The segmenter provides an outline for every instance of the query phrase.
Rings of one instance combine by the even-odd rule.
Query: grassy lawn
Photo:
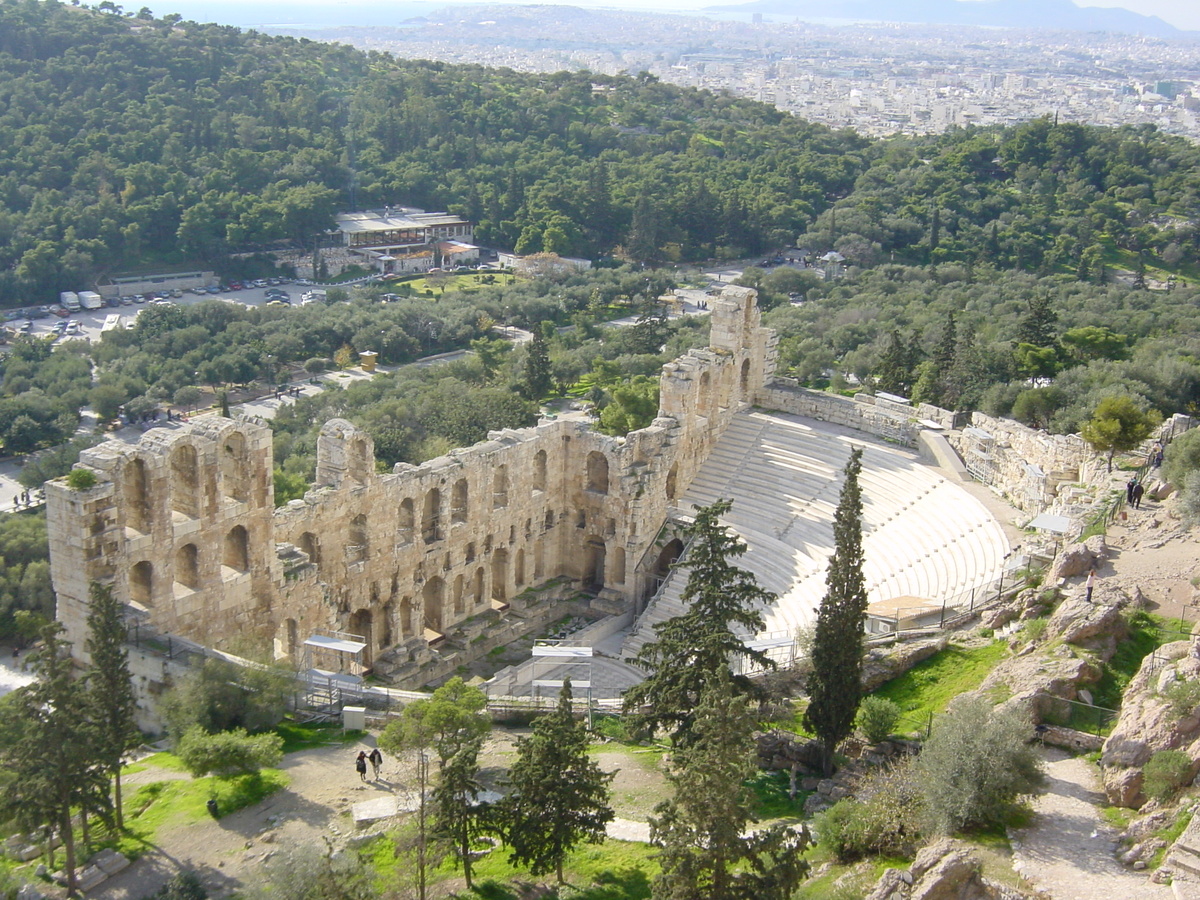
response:
[[[352,743],[364,736],[362,731],[344,731],[340,725],[333,723],[322,724],[312,723],[301,724],[289,721],[277,725],[274,731],[283,738],[283,750],[285,754],[333,745]]]
[[[483,282],[484,275],[473,273],[465,273],[444,276],[430,280],[423,277],[393,283],[388,287],[388,291],[402,296],[406,295],[405,287],[412,291],[412,296],[423,297],[427,290],[432,291],[434,298],[439,297],[442,293],[455,291],[469,293],[486,286],[502,286],[512,284],[515,280],[514,274],[490,273],[493,280],[489,282]]]
[[[994,641],[986,646],[969,649],[952,645],[877,689],[874,694],[898,704],[903,713],[896,727],[898,732],[924,731],[933,716],[941,714],[955,697],[962,693],[976,689],[991,671],[1009,653],[1003,641]]]
[[[659,870],[654,857],[658,850],[646,844],[609,840],[602,844],[580,846],[569,857],[565,866],[565,875],[570,887],[561,893],[575,900],[643,900],[650,897],[650,883]],[[487,898],[491,900],[514,900],[523,895],[516,883],[540,882],[553,885],[554,875],[533,876],[509,863],[507,850],[501,846],[475,862],[473,869],[475,891],[454,896]],[[394,836],[384,836],[364,847],[362,851],[375,870],[375,887],[381,893],[390,892],[401,878],[412,879],[413,860],[408,853],[397,859]],[[428,877],[431,885],[461,878],[461,870],[448,857]],[[557,893],[539,895],[548,900],[561,896]]]
[[[138,857],[147,847],[155,842],[160,832],[199,823],[210,818],[206,805],[209,798],[217,800],[221,817],[257,803],[288,784],[288,776],[279,770],[269,769],[254,775],[244,775],[225,778],[213,776],[196,779],[163,781],[142,785],[135,790],[124,790],[125,823],[128,831],[118,839],[103,845],[113,847],[132,859]]]

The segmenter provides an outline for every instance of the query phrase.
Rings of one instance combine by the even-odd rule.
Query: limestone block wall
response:
[[[681,496],[735,413],[749,404],[774,369],[774,335],[761,327],[753,290],[729,287],[714,304],[711,345],[664,366],[659,415],[649,427],[622,438],[604,436],[577,422],[558,421],[527,429],[493,432],[486,441],[417,466],[398,464],[391,473],[377,473],[371,437],[343,419],[328,421],[319,434],[315,486],[301,499],[273,509],[271,432],[261,421],[207,417],[177,430],[151,429],[135,447],[113,441],[84,452],[78,465],[97,474],[96,487],[72,492],[62,480],[47,484],[52,572],[61,617],[77,647],[83,646],[89,582],[111,583],[121,599],[147,614],[154,627],[219,649],[244,636],[273,641],[278,655],[297,658],[303,640],[314,631],[339,630],[362,635],[368,643],[367,660],[410,641],[420,647],[486,610],[502,607],[528,587],[564,577],[592,592],[611,613],[635,607],[653,580],[645,556],[676,497]]]
[[[755,404],[762,407],[817,419],[872,434],[915,447],[916,436],[922,428],[917,418],[935,421],[947,428],[952,427],[953,413],[926,405],[916,408],[888,402],[862,393],[852,398],[802,388],[794,379],[776,378],[756,392],[754,399]]]
[[[1059,496],[1061,484],[1089,480],[1096,463],[1096,455],[1079,435],[1054,435],[1033,429],[1012,420],[999,419],[975,411],[969,428],[949,435],[949,440],[964,461],[973,476],[997,490],[1019,509],[1032,513],[1052,510]]]

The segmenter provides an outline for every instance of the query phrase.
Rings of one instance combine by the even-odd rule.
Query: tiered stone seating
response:
[[[825,572],[833,547],[832,522],[842,483],[842,471],[854,445],[865,447],[861,484],[864,507],[864,573],[871,603],[906,594],[953,601],[997,577],[1007,545],[1001,528],[980,502],[905,451],[884,447],[813,421],[780,414],[747,412],[737,416],[679,504],[685,510],[730,497],[735,503],[724,521],[746,541],[748,550],[739,563],[757,576],[761,586],[778,594],[780,600],[764,611],[765,633],[790,631],[812,619],[825,589]],[[637,622],[622,647],[622,657],[630,658],[653,634],[653,625],[683,610],[679,597],[686,579],[675,576]]]

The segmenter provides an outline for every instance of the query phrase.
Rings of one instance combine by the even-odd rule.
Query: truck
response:
[[[82,291],[78,293],[79,301],[84,309],[92,310],[101,308],[105,305],[103,299],[98,293],[91,291]]]
[[[60,304],[66,309],[71,312],[77,312],[81,307],[81,302],[77,293],[70,291],[65,291],[60,293]]]
[[[102,333],[119,328],[121,319],[121,315],[116,313],[107,316],[101,330]]]

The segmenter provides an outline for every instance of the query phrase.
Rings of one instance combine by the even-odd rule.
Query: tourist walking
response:
[[[355,761],[355,767],[360,777],[361,781],[366,782],[367,780],[366,774],[367,770],[367,755],[364,751],[360,751]]]
[[[1145,493],[1145,488],[1143,484],[1139,482],[1133,487],[1133,505],[1135,509],[1140,509],[1140,504]]]
[[[1086,583],[1086,601],[1091,603],[1093,599],[1093,594],[1096,581],[1096,572],[1094,568],[1092,568],[1089,573]]]
[[[1133,501],[1133,490],[1137,483],[1136,477],[1131,477],[1126,484],[1126,499],[1128,504],[1132,505]]]
[[[379,780],[381,766],[383,759],[380,751],[376,746],[372,751],[368,757],[373,770],[373,776],[375,780]]]

